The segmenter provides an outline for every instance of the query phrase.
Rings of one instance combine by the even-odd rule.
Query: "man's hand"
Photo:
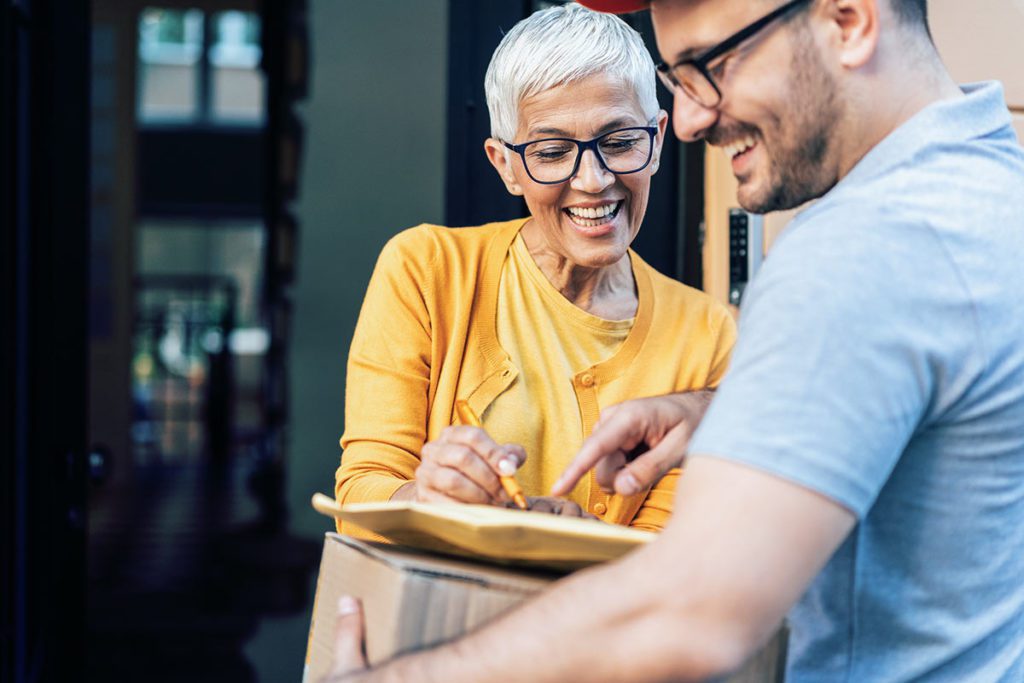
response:
[[[555,496],[567,494],[586,473],[593,467],[599,485],[605,490],[623,495],[633,495],[654,484],[671,469],[681,465],[691,437],[710,403],[714,391],[706,390],[626,401],[603,410],[594,429],[552,490]]]
[[[364,631],[364,621],[361,603],[357,599],[344,595],[339,601],[335,630],[335,636],[332,667],[327,677],[320,683],[355,683],[364,677],[360,675],[369,669],[365,654]]]

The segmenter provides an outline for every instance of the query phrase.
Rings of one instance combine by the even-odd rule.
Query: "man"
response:
[[[1024,257],[1024,160],[997,83],[957,88],[942,66],[928,35],[923,0],[653,0],[651,10],[665,79],[675,92],[673,127],[682,140],[706,140],[730,153],[741,205],[753,212],[789,208],[820,197],[787,228],[746,297],[733,365],[691,443],[672,521],[656,542],[613,564],[578,573],[495,623],[442,648],[398,660],[374,672],[361,671],[359,604],[346,600],[339,619],[338,674],[356,680],[462,680],[597,681],[698,680],[734,669],[767,639],[788,612],[792,633],[787,681],[1024,681],[1024,299],[1016,284]],[[674,396],[625,403],[607,412],[554,492],[565,492],[586,469],[596,465],[601,482],[627,493],[679,462],[691,431]],[[593,8],[624,11],[647,5],[639,0],[584,0]],[[650,449],[630,463],[624,454],[640,444]]]

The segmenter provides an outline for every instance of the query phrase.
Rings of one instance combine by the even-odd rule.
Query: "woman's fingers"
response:
[[[553,497],[528,497],[529,511],[548,513],[561,516],[576,517],[584,517],[596,519],[594,516],[584,512],[582,508],[576,503],[570,500]]]
[[[486,460],[493,470],[499,475],[511,475],[520,467],[525,460],[525,453],[521,448],[517,450],[510,450],[496,443],[482,428],[467,426],[452,426],[444,429],[441,433],[438,441],[461,444],[470,448]]]
[[[469,480],[496,502],[504,502],[509,499],[502,487],[499,477],[484,458],[466,444],[447,442],[432,442],[425,445],[421,452],[423,462],[441,468],[448,468],[456,471]]]
[[[557,499],[553,499],[545,497],[528,497],[528,509],[533,512],[538,512],[552,514],[557,514],[557,510],[552,501]]]
[[[513,474],[526,459],[526,452],[521,446],[513,444],[498,445],[481,427],[456,426],[444,429],[437,440],[425,444],[421,450],[421,464],[416,473],[417,499],[435,502],[446,500],[484,504],[504,504],[511,501],[501,483],[499,475]]]
[[[558,513],[560,516],[579,517],[584,517],[584,512],[580,505],[570,500],[564,500]]]
[[[502,447],[508,455],[512,456],[516,462],[517,469],[524,463],[527,457],[526,451],[521,445],[517,444],[506,443],[502,445]]]
[[[468,475],[465,470],[454,466],[443,464],[441,460],[444,456],[429,458],[425,457],[416,472],[417,490],[417,498],[424,502],[456,502],[480,504],[494,504],[499,500],[497,492],[493,492]],[[481,464],[482,469],[489,469],[485,464]]]

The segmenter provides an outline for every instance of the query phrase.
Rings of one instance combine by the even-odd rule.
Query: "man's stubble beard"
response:
[[[776,150],[768,154],[768,178],[766,196],[749,198],[740,202],[744,209],[756,213],[765,213],[793,208],[828,192],[839,181],[833,165],[826,164],[832,151],[841,115],[840,102],[835,81],[827,72],[814,48],[813,39],[805,27],[791,26],[796,46],[790,67],[791,73],[789,96],[782,100],[790,103],[782,115],[773,117],[770,126],[779,133],[776,142]]]

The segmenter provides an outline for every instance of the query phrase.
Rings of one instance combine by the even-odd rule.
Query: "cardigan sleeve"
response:
[[[336,476],[335,496],[340,503],[387,501],[403,484],[413,479],[420,460],[419,454],[426,437],[431,353],[431,319],[429,301],[432,282],[435,251],[426,230],[412,229],[393,238],[382,251],[370,281],[355,330],[348,359],[345,404],[345,430],[341,440],[343,455]],[[338,524],[342,533],[354,533],[348,525]]]
[[[652,487],[640,508],[629,523],[630,527],[648,531],[659,532],[666,526],[672,513],[676,487],[681,470],[673,468],[667,473]]]

